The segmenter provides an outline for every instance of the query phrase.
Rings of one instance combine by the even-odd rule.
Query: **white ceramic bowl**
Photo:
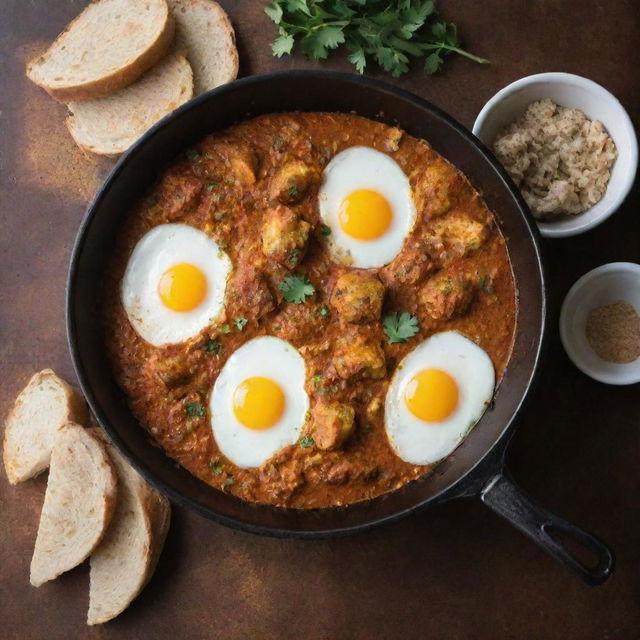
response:
[[[632,187],[638,163],[638,143],[632,122],[621,103],[608,91],[593,81],[568,73],[553,72],[529,76],[514,82],[501,90],[490,99],[479,113],[473,127],[473,133],[490,149],[498,131],[521,116],[530,103],[545,98],[550,98],[559,105],[583,111],[589,119],[601,121],[616,144],[618,156],[613,166],[606,192],[601,200],[582,214],[556,222],[537,222],[543,237],[564,237],[579,234],[597,226],[616,211]]]
[[[624,385],[640,382],[640,358],[629,364],[618,364],[606,361],[597,356],[588,343],[585,331],[588,314],[593,308],[623,300],[629,303],[640,313],[640,265],[633,263],[617,262],[603,265],[583,275],[570,289],[562,305],[560,317],[560,337],[568,356],[580,370],[595,380],[609,384]]]

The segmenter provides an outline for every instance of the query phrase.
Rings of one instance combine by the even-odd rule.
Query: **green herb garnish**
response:
[[[320,234],[324,236],[328,236],[332,233],[331,229],[328,225],[322,224],[320,228]]]
[[[308,435],[304,435],[306,436],[301,437],[299,441],[299,443],[300,447],[304,448],[308,448],[312,447],[315,443],[313,438]]]
[[[494,284],[492,278],[489,276],[484,276],[478,279],[478,283],[479,287],[483,289],[486,293],[491,294],[494,292]]]
[[[210,339],[205,343],[204,350],[208,353],[218,355],[221,350],[221,346],[218,340]]]
[[[210,192],[214,190],[218,187],[218,183],[214,182],[209,182],[206,187],[209,192],[210,190]]]
[[[234,484],[235,480],[234,480],[233,476],[229,476],[222,482],[221,486],[223,489],[230,486]]]
[[[210,469],[211,468],[216,475],[218,475],[222,474],[223,470],[223,466],[220,464],[218,460],[213,460],[209,462]]]
[[[314,294],[315,290],[313,285],[306,276],[288,276],[279,284],[279,288],[287,302],[298,304],[305,302],[308,297]]]
[[[296,198],[299,194],[299,190],[297,186],[298,185],[293,184],[289,187],[288,192],[288,194],[290,198]]]
[[[230,333],[231,329],[230,325],[228,323],[224,323],[226,324],[221,325],[219,330],[221,334],[226,334]]]
[[[315,374],[312,378],[313,384],[314,382],[315,387],[319,387],[322,381],[323,376],[321,375],[323,374]]]
[[[275,148],[279,150],[284,145],[284,141],[281,136],[275,134],[274,139],[274,144]]]
[[[292,250],[290,254],[289,261],[294,264],[297,264],[299,260],[301,253],[300,249],[296,248]]]
[[[383,322],[383,329],[388,338],[389,343],[404,343],[419,332],[418,319],[407,312],[403,312],[399,314],[395,313],[384,317]]]
[[[248,322],[248,319],[241,317],[235,319],[235,325],[238,331],[242,331]]]
[[[185,409],[187,416],[192,417],[203,417],[206,415],[206,411],[203,405],[197,402],[191,402],[187,403]]]
[[[319,311],[320,316],[324,318],[328,317],[330,314],[330,312],[327,306],[322,306]]]
[[[331,51],[343,45],[351,52],[349,59],[359,73],[363,72],[368,63],[372,60],[396,78],[408,71],[411,58],[422,60],[426,73],[431,74],[440,70],[446,55],[453,52],[485,65],[488,61],[462,49],[455,25],[439,18],[434,0],[272,0],[264,11],[278,27],[278,34],[271,47],[274,56],[279,57],[292,52],[296,39],[300,44],[303,52],[307,57],[319,60],[327,58]]]
[[[194,149],[188,149],[185,153],[186,158],[190,161],[192,162],[199,158],[201,156],[200,155],[198,151]]]

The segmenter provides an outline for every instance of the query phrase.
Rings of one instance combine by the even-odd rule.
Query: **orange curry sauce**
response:
[[[104,315],[106,340],[117,379],[125,391],[135,416],[167,454],[204,482],[247,501],[300,508],[328,507],[361,501],[395,489],[430,472],[431,467],[406,464],[392,452],[384,430],[384,400],[389,381],[399,361],[422,340],[439,331],[458,330],[482,347],[491,356],[499,381],[509,360],[516,323],[516,290],[505,242],[484,202],[465,177],[424,142],[398,129],[353,115],[325,113],[285,113],[262,116],[208,137],[168,168],[148,195],[135,206],[121,233],[106,284]],[[329,300],[337,278],[351,269],[331,261],[319,218],[317,194],[322,170],[336,153],[360,144],[389,154],[410,178],[418,218],[399,255],[386,267],[371,270],[386,286],[382,315],[406,310],[419,318],[420,332],[406,343],[389,344],[379,321],[362,324],[347,323]],[[240,469],[220,454],[213,437],[208,415],[187,415],[186,404],[196,402],[207,408],[212,385],[229,355],[246,341],[261,335],[273,335],[292,343],[305,359],[311,408],[320,401],[344,402],[355,408],[355,431],[343,445],[331,451],[296,444],[286,447],[258,468]],[[129,256],[139,239],[154,226],[172,222],[189,224],[208,233],[227,252],[234,266],[227,286],[224,316],[185,343],[159,347],[151,346],[135,333],[120,303],[120,285]],[[284,206],[312,225],[306,248],[285,266],[263,254],[261,232],[264,217],[276,206]],[[274,201],[273,186],[283,168],[294,161],[305,163],[316,177],[305,192],[285,205]],[[352,363],[348,373],[335,362],[360,345],[372,345],[385,357],[386,375],[382,378],[368,377],[367,369]],[[290,273],[306,274],[317,291],[304,304],[291,304],[284,301],[278,285]],[[213,339],[221,346],[218,354],[207,348]],[[249,321],[240,330],[233,321],[243,317]],[[302,433],[312,433],[307,423]]]

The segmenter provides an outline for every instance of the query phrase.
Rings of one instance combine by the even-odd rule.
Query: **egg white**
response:
[[[309,407],[309,398],[304,389],[305,375],[305,361],[295,347],[287,342],[272,336],[261,336],[253,339],[243,345],[229,357],[216,380],[210,398],[210,413],[213,436],[222,454],[238,466],[244,468],[258,467],[280,450],[298,441]],[[248,378],[257,376],[269,378],[279,385],[285,396],[285,406],[282,417],[272,427],[261,430],[252,430],[244,426],[236,419],[233,409],[233,395],[238,385]]]
[[[338,262],[361,268],[372,268],[382,266],[392,261],[401,249],[406,237],[413,227],[416,219],[416,212],[409,180],[401,168],[390,156],[368,147],[354,145],[333,157],[324,170],[322,183],[319,193],[319,209],[322,220],[332,230],[328,240],[333,259]],[[393,219],[389,228],[381,237],[368,241],[357,240],[345,233],[340,226],[339,216],[340,206],[345,197],[354,191],[364,189],[373,190],[385,197],[392,209]]]
[[[153,228],[142,237],[135,247],[129,259],[121,285],[121,300],[130,322],[138,334],[146,341],[156,346],[182,342],[196,335],[206,326],[216,319],[222,313],[227,280],[232,268],[231,261],[214,240],[202,231],[185,224],[164,224]],[[165,306],[159,295],[158,286],[162,276],[166,270],[180,263],[189,263],[202,271],[207,280],[207,293],[201,304],[191,311],[177,312]]]
[[[385,400],[385,429],[392,448],[398,457],[409,463],[419,465],[433,464],[449,455],[462,441],[483,415],[493,395],[495,383],[495,373],[492,361],[484,350],[458,332],[449,331],[435,334],[421,343],[401,361],[391,381]],[[456,381],[458,388],[458,405],[449,417],[439,422],[424,422],[411,413],[405,404],[404,395],[407,385],[418,372],[431,368],[445,371]]]

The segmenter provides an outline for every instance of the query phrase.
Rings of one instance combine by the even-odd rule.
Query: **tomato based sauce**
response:
[[[132,211],[121,232],[105,283],[104,332],[114,371],[136,418],[168,455],[204,482],[247,501],[299,508],[313,508],[344,505],[389,492],[432,471],[432,466],[407,464],[392,452],[384,428],[384,397],[397,364],[421,341],[440,331],[457,330],[488,352],[500,381],[510,357],[517,318],[516,289],[507,249],[493,216],[467,179],[425,142],[393,127],[353,115],[326,113],[280,113],[249,120],[208,137],[173,163]],[[250,338],[273,334],[297,347],[306,364],[306,386],[312,412],[320,405],[353,408],[353,427],[345,440],[325,442],[309,414],[300,441],[279,451],[258,468],[239,468],[221,454],[213,437],[208,410],[211,388],[228,357]],[[157,225],[180,222],[208,233],[230,257],[233,267],[226,289],[224,313],[184,343],[156,347],[144,341],[133,329],[120,300],[121,281],[131,252],[144,234]],[[318,195],[323,169],[336,154],[353,146],[367,146],[391,156],[408,176],[417,213],[416,222],[395,259],[384,267],[362,271],[333,261],[328,248],[327,232],[319,217]],[[348,316],[355,308],[350,299],[336,296],[336,282],[350,272],[360,273],[384,295],[381,309],[368,308],[380,316],[364,321]],[[406,311],[417,318],[420,331],[404,343],[390,343],[381,323],[385,315]],[[299,305],[285,300],[280,285],[290,275],[305,276],[316,291]],[[265,226],[272,217],[305,232],[304,241],[276,233],[265,240]],[[381,362],[375,369],[364,361],[373,352]]]

